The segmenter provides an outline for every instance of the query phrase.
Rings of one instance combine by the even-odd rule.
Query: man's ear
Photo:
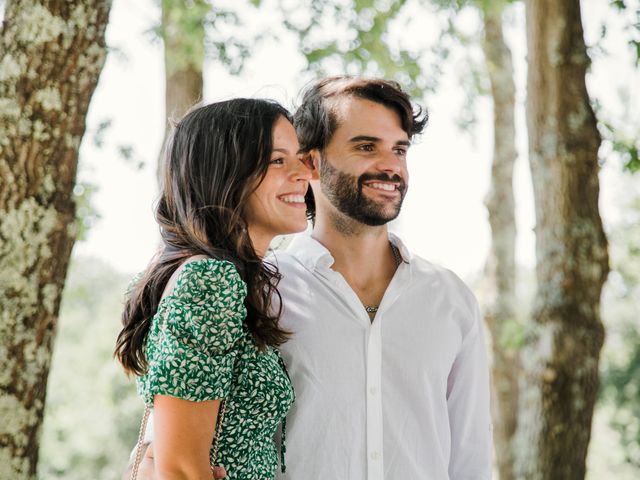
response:
[[[308,165],[312,172],[311,180],[319,180],[320,159],[321,157],[320,151],[317,149],[313,149],[306,154],[307,157],[306,160],[308,163]]]

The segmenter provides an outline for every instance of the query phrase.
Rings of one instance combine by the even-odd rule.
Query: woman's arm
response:
[[[157,395],[154,399],[154,420],[155,424],[154,449],[154,462],[156,479],[165,480],[207,480],[212,478],[210,464],[209,453],[216,428],[216,422],[220,400],[196,402],[181,399],[165,395]]]
[[[162,328],[150,331],[148,354],[148,370],[138,380],[139,389],[146,403],[153,403],[154,417],[154,467],[156,478],[164,480],[208,480],[212,478],[209,460],[209,454],[216,427],[216,421],[222,398],[229,396],[233,379],[232,375],[237,353],[236,343],[243,335],[242,323],[246,313],[243,302],[246,288],[232,263],[211,259],[184,262],[168,283]]]

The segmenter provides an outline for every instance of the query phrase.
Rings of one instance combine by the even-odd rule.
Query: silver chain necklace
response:
[[[396,269],[402,262],[402,258],[398,249],[394,244],[390,242],[390,244],[394,257],[396,265]],[[379,305],[367,305],[363,303],[363,307],[368,314],[376,314],[379,308]]]

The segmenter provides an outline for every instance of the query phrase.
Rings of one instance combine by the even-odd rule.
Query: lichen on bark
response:
[[[512,56],[503,33],[502,16],[505,5],[502,1],[484,4],[477,2],[482,8],[484,32],[483,48],[486,68],[491,86],[491,95],[493,102],[494,147],[491,177],[491,187],[485,202],[489,213],[492,241],[490,253],[485,269],[487,292],[485,298],[485,320],[491,334],[492,360],[492,410],[494,442],[496,448],[500,453],[496,460],[501,480],[512,480],[514,476],[513,439],[517,421],[519,362],[517,353],[520,343],[522,324],[517,318],[515,285],[516,281],[515,248],[516,235],[515,212],[515,202],[513,188],[513,169],[517,154],[515,144],[515,86]]]
[[[80,141],[84,132],[87,109],[106,56],[105,33],[111,1],[85,0],[70,2],[62,0],[28,0],[7,2],[0,38],[0,268],[0,280],[0,357],[0,447],[0,478],[35,479],[39,439],[52,346],[60,300],[74,237],[75,206],[72,195]]]
[[[517,439],[517,475],[523,479],[585,478],[585,461],[590,437],[591,421],[598,388],[598,359],[604,336],[599,307],[602,287],[608,272],[607,243],[598,209],[598,151],[600,139],[585,84],[586,67],[588,63],[582,30],[579,0],[556,2],[552,0],[527,0],[528,85],[527,114],[530,159],[536,208],[537,291],[532,315],[533,327],[522,358],[526,360],[521,384]]]

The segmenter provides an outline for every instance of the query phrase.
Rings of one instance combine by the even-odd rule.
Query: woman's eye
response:
[[[275,158],[277,159],[273,159],[268,163],[276,165],[280,165],[284,164],[284,158]]]

